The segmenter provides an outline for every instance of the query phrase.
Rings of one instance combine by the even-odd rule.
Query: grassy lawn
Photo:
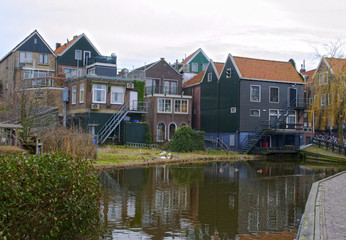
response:
[[[204,151],[199,151],[187,153],[182,153],[170,152],[166,151],[166,155],[159,155],[165,151],[158,149],[145,149],[131,148],[123,146],[103,146],[98,149],[98,155],[97,159],[95,163],[96,166],[115,165],[136,165],[151,164],[157,162],[163,163],[164,162],[181,162],[189,160],[202,160],[206,159],[211,160],[216,160],[219,158],[225,159],[228,158],[237,160],[240,159],[252,159],[252,156],[243,155],[235,153],[225,153],[227,152],[212,149],[208,149]],[[165,156],[165,160],[161,157]]]
[[[327,150],[322,148],[320,148],[316,146],[312,146],[303,150],[310,153],[313,153],[327,156],[332,157],[333,157],[346,160],[346,156],[342,155],[344,154],[339,154],[336,152],[334,151],[333,153],[331,150]]]

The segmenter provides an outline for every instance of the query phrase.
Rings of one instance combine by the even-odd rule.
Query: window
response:
[[[157,142],[163,142],[165,139],[165,124],[161,122],[160,122],[157,127]]]
[[[72,99],[71,97],[72,101],[72,104],[76,104],[76,86],[73,86],[72,89]]]
[[[19,60],[20,66],[23,66],[23,64],[28,63],[32,63],[32,52],[19,52]]]
[[[250,88],[250,101],[253,102],[260,102],[261,96],[261,87],[256,85],[251,85]]]
[[[207,69],[208,65],[208,63],[203,63],[202,66],[202,71],[205,71]]]
[[[164,94],[168,94],[175,95],[177,94],[177,88],[178,86],[177,81],[173,80],[164,80]]]
[[[88,70],[88,75],[96,75],[96,68],[94,67],[89,69]]]
[[[227,68],[226,71],[226,78],[231,78],[231,68]]]
[[[171,113],[172,111],[172,100],[170,99],[160,99],[159,97],[158,102],[158,112],[167,113]]]
[[[326,103],[326,97],[324,93],[322,96],[321,94],[321,106],[324,106]]]
[[[175,123],[171,123],[169,126],[169,134],[168,138],[169,140],[173,139],[174,134],[176,130],[176,124]]]
[[[124,102],[125,89],[124,87],[116,86],[112,86],[111,89],[111,104],[123,104]]]
[[[32,78],[32,72],[34,71],[29,70],[25,70],[24,73],[24,79],[28,79]]]
[[[260,117],[260,110],[258,109],[250,109],[250,116],[256,117]]]
[[[327,84],[328,82],[328,72],[323,72],[325,73],[320,73],[319,76],[319,84]]]
[[[146,79],[145,82],[145,93],[148,94],[153,95],[151,94],[159,93],[160,81],[160,79]]]
[[[235,145],[235,135],[230,135],[230,147],[234,147]]]
[[[80,84],[80,96],[79,94],[80,98],[79,101],[80,103],[84,103],[84,84]]]
[[[279,110],[275,109],[270,109],[269,112],[269,118],[270,124],[274,124],[276,123],[279,116]]]
[[[198,72],[198,63],[192,63],[191,67],[191,71],[194,72]]]
[[[82,60],[82,50],[75,50],[75,60]]]
[[[296,116],[295,111],[291,111],[293,112],[290,112],[286,120],[287,122],[287,126],[285,126],[289,129],[293,129],[295,128],[296,120]]]
[[[212,73],[208,73],[207,80],[209,82],[213,81],[212,80]]]
[[[77,77],[77,69],[73,68],[63,68],[63,71],[65,74],[66,79],[71,79],[75,77]]]
[[[186,100],[175,100],[175,113],[188,113],[188,101]]]
[[[48,54],[44,54],[40,53],[39,56],[39,64],[43,64],[47,65],[48,63]]]
[[[91,52],[89,51],[84,51],[83,65],[88,65],[88,62],[91,56]]]
[[[93,103],[106,103],[106,90],[107,86],[103,84],[94,84],[93,87]]]
[[[269,87],[270,96],[269,97],[269,102],[272,103],[279,103],[279,88],[277,87]]]
[[[235,107],[231,107],[230,109],[230,113],[236,113],[237,108]]]

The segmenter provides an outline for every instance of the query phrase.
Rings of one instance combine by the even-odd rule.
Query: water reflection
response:
[[[250,239],[254,236],[258,239],[265,239],[269,236],[273,239],[278,234],[285,239],[293,239],[307,199],[311,185],[315,181],[340,171],[338,168],[321,168],[317,169],[292,163],[283,163],[253,162],[224,162],[200,164],[127,169],[101,172],[101,181],[105,189],[103,201],[103,212],[108,231],[104,239]]]

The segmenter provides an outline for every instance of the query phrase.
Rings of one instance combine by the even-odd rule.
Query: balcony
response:
[[[42,77],[38,78],[34,78],[24,79],[22,82],[22,89],[39,88],[55,87],[59,88],[63,88],[65,85],[65,78],[55,77]]]
[[[162,87],[162,85],[155,85],[157,86],[153,86],[145,87],[145,94],[146,96],[151,95],[159,94],[170,95],[178,95],[178,88],[167,87],[167,86]]]
[[[95,63],[103,63],[112,64],[116,64],[116,57],[108,56],[97,56],[90,58],[88,61],[88,65],[91,65]]]

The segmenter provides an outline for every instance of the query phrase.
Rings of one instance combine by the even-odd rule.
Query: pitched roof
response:
[[[76,37],[75,37],[70,41],[62,45],[62,46],[55,50],[55,54],[57,55],[61,55],[71,47],[80,39],[83,37],[85,38],[98,54],[101,55],[100,53],[88,38],[83,32],[82,34]]]
[[[191,58],[192,59],[197,53],[198,52],[202,49],[200,48],[198,49],[183,60],[182,63],[185,64],[189,62]]]
[[[71,44],[72,46],[72,43],[76,41],[80,36],[80,35],[76,37],[70,41],[62,45],[54,51],[56,55],[57,54],[60,54],[66,50]]]
[[[27,41],[33,36],[36,34],[37,34],[37,35],[42,41],[50,51],[54,56],[55,54],[54,52],[51,48],[46,42],[43,38],[39,33],[37,30],[35,30],[22,41],[18,44],[7,54],[3,57],[0,61],[1,62],[8,56],[12,53],[16,51],[19,48]]]
[[[214,63],[215,67],[219,75],[221,75],[222,69],[223,71],[224,63],[216,62],[215,62]]]
[[[201,72],[194,76],[194,77],[183,83],[182,87],[187,87],[198,84],[201,82],[205,73],[205,71],[201,71]]]
[[[310,70],[302,73],[303,76],[307,76],[307,81],[305,82],[310,83],[311,83],[313,78],[312,76],[313,76],[316,70],[317,69],[312,69],[314,70]]]
[[[274,61],[272,60],[255,59],[242,57],[233,57],[236,64],[243,79],[251,79],[262,80],[277,81],[297,83],[304,83],[304,81],[293,65],[289,62]]]
[[[334,74],[346,73],[346,59],[344,58],[325,58],[325,59],[329,65],[329,66],[333,71]]]

